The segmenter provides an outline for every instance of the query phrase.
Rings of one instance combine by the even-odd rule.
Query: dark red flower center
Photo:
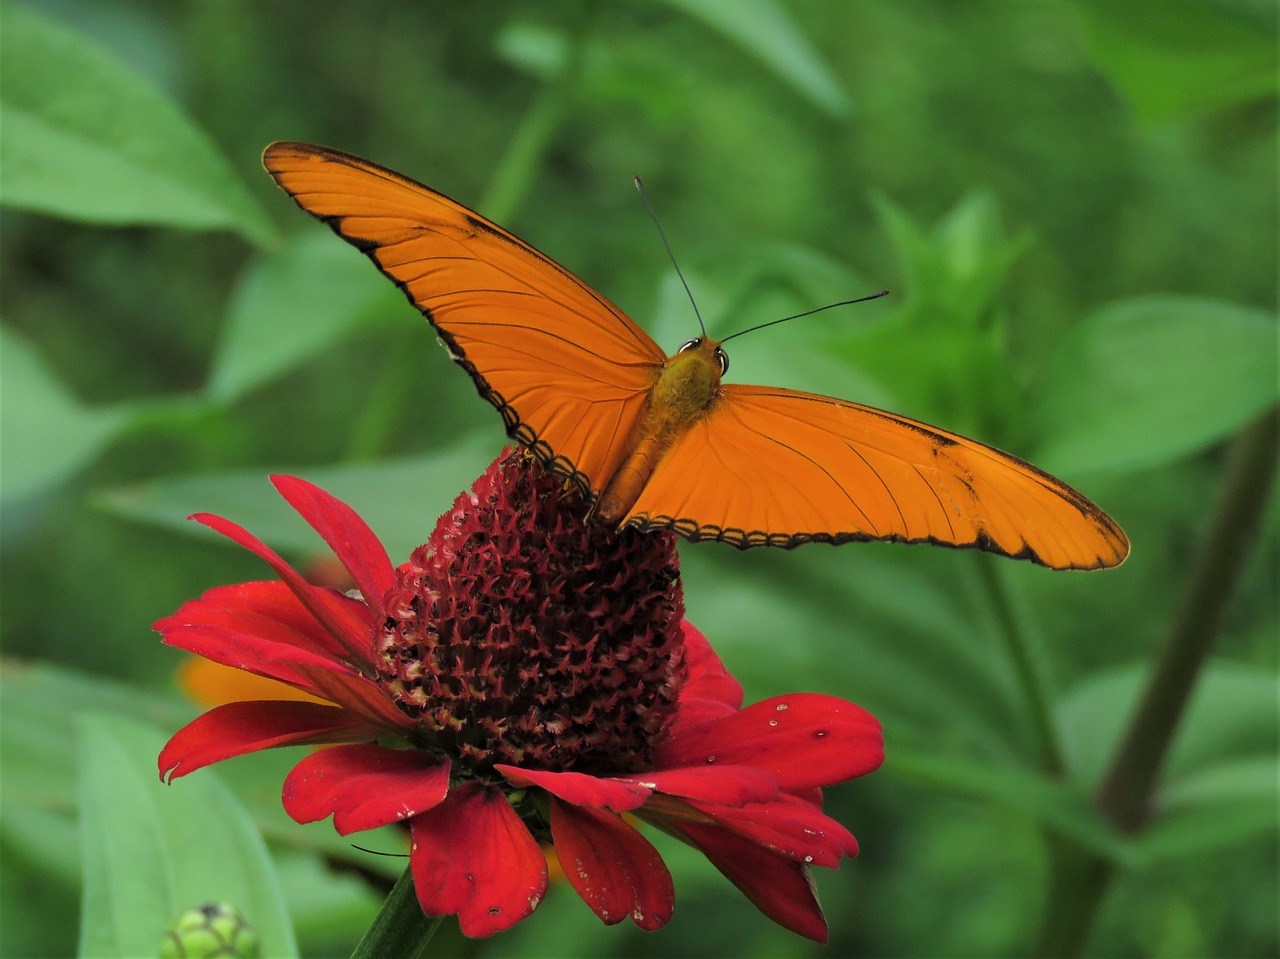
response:
[[[583,521],[583,501],[526,454],[514,452],[496,462],[441,520],[431,538],[397,572],[397,584],[387,597],[388,616],[378,644],[380,679],[396,703],[422,725],[424,746],[441,750],[464,768],[481,775],[496,762],[532,768],[620,774],[644,769],[670,724],[685,668],[680,626],[684,608],[674,536],[612,531]]]

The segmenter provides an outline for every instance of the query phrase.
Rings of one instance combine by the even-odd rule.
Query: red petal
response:
[[[493,767],[516,787],[538,787],[574,805],[597,807],[621,813],[639,808],[651,796],[651,789],[635,782],[600,778],[576,772],[552,772],[536,770],[527,770],[514,766],[499,764]]]
[[[345,653],[325,628],[307,611],[284,583],[279,581],[265,581],[216,587],[207,591],[198,599],[186,602],[174,613],[156,622],[152,627],[165,636],[191,626],[215,626],[260,637],[322,655],[340,658]],[[348,603],[359,605],[355,600],[344,597]],[[166,638],[170,645],[179,644]]]
[[[752,765],[773,773],[784,789],[829,785],[865,774],[877,768],[883,761],[883,744],[880,726],[873,716],[856,705],[831,696],[799,693],[765,700],[727,717],[677,731],[657,749],[656,763],[660,768],[691,766],[706,763]]]
[[[655,771],[624,779],[619,776],[619,781],[632,782],[664,794],[692,799],[698,799],[730,806],[738,806],[748,803],[760,803],[775,799],[779,793],[778,781],[768,772],[752,766],[722,766],[718,763],[714,765]]]
[[[373,724],[401,730],[412,728],[413,722],[391,702],[381,687],[360,675],[346,662],[345,654],[285,583],[275,582],[242,584],[208,591],[202,599],[184,604],[176,613],[154,624],[165,636],[165,642],[227,665],[248,669],[256,674],[287,682],[307,692],[343,706]],[[337,593],[317,590],[337,607],[348,606],[354,618],[370,615],[362,603]]]
[[[334,706],[298,701],[251,701],[229,703],[205,713],[181,729],[170,739],[159,756],[160,777],[171,781],[204,766],[242,754],[281,746],[350,741],[374,738],[381,732],[346,710]]]
[[[614,924],[629,916],[643,930],[657,930],[671,919],[674,906],[674,888],[671,876],[657,850],[636,830],[615,814],[567,804],[551,798],[551,829],[556,852],[567,879],[587,904],[605,924]]]
[[[821,787],[807,787],[785,790],[786,794],[805,802],[819,810],[823,809],[823,795]]]
[[[671,735],[677,735],[685,729],[733,714],[738,710],[716,700],[697,698],[681,693],[677,706],[677,710],[671,728]]]
[[[416,749],[397,750],[370,744],[336,746],[318,751],[299,762],[286,778],[283,789],[283,803],[286,811],[296,822],[309,823],[333,815],[335,829],[342,835],[378,827],[414,816],[441,803],[447,794],[450,764],[447,759]]]
[[[668,830],[686,839],[703,852],[711,863],[742,891],[761,912],[789,930],[823,944],[827,943],[828,931],[808,867],[766,850],[752,842],[713,826],[682,824]]]
[[[398,730],[412,729],[415,723],[391,701],[382,687],[356,672],[328,633],[283,582],[243,584],[211,590],[201,599],[184,604],[176,613],[155,623],[167,643],[218,662],[281,681],[342,706],[372,724]],[[317,590],[337,607],[349,606],[354,617],[369,615],[363,603],[337,593]]]
[[[772,802],[754,804],[738,808],[703,802],[690,802],[691,806],[714,817],[728,830],[790,859],[808,864],[834,868],[842,857],[858,855],[858,845],[853,835],[843,826],[807,802],[785,796]]]
[[[314,695],[324,695],[296,668],[300,665],[350,676],[355,674],[351,667],[333,658],[301,650],[294,646],[271,641],[258,637],[211,626],[186,626],[170,631],[163,641],[167,644],[182,649],[223,665],[246,670],[257,675],[287,683]]]
[[[373,622],[372,611],[362,603],[352,604],[350,598],[331,590],[311,586],[277,554],[254,536],[233,522],[214,514],[194,514],[191,518],[226,536],[233,541],[257,555],[268,563],[312,616],[330,633],[353,662],[368,663],[371,659],[371,630]]]
[[[410,820],[412,843],[410,864],[419,901],[427,915],[457,914],[462,933],[470,937],[486,937],[509,927],[530,914],[544,896],[549,878],[544,854],[500,790],[473,780],[453,789],[442,803]]]
[[[325,541],[352,577],[366,602],[375,613],[375,620],[380,620],[385,613],[383,602],[386,593],[394,584],[394,569],[384,547],[374,533],[352,508],[311,483],[293,476],[275,475],[270,477],[277,490]]]
[[[375,682],[361,675],[341,675],[329,670],[316,668],[308,664],[296,664],[295,668],[298,673],[313,684],[321,696],[339,704],[356,715],[375,725],[402,732],[414,729],[416,724],[389,698],[385,690]]]
[[[683,625],[688,677],[681,691],[681,701],[686,696],[723,703],[735,710],[740,709],[743,699],[743,690],[741,685],[731,674],[703,634],[685,620]]]

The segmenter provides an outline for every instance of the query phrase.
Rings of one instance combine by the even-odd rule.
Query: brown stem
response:
[[[1243,429],[1232,445],[1221,494],[1213,520],[1189,578],[1183,600],[1135,714],[1095,797],[1098,809],[1123,832],[1138,831],[1148,818],[1159,772],[1198,678],[1207,663],[1222,617],[1258,533],[1275,480],[1280,408],[1272,408]],[[1057,841],[1051,843],[1051,879],[1048,906],[1036,954],[1069,957],[1081,954],[1115,869],[1114,862]]]
[[[1244,428],[1233,444],[1218,508],[1169,635],[1127,733],[1097,793],[1097,807],[1123,831],[1134,831],[1146,820],[1159,771],[1197,679],[1216,639],[1221,619],[1257,535],[1275,478],[1277,447],[1277,410],[1273,408]]]

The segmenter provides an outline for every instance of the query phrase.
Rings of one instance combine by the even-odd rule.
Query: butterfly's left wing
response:
[[[442,194],[376,163],[330,148],[302,143],[271,143],[262,156],[265,168],[299,205],[369,257],[432,323],[454,359],[470,374],[480,394],[499,409],[510,436],[530,449],[550,469],[575,481],[592,499],[614,473],[666,356],[653,340],[610,302],[557,263],[502,228]]]
[[[707,415],[692,426],[666,453],[622,525],[645,529],[672,528],[691,540],[718,539],[740,547],[767,545],[789,547],[812,541],[840,542],[879,539],[980,549],[1057,568],[1093,569],[1118,565],[1129,552],[1128,540],[1115,522],[1077,491],[1026,462],[978,442],[900,416],[845,401],[783,389],[726,384]]]

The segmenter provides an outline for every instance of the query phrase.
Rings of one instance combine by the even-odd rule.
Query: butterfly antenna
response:
[[[704,336],[706,335],[705,326],[691,291],[682,273],[659,220],[648,198],[640,178],[635,176],[633,181],[656,227],[668,255],[689,299]]]
[[[873,294],[851,300],[837,302],[790,316],[764,323],[735,333],[725,337],[721,341],[722,343],[739,336],[778,324],[818,313],[834,308],[872,300],[882,297],[891,293],[887,288]]]
[[[402,858],[408,855],[404,853],[386,852],[367,848],[356,844],[351,844],[353,849],[370,854],[387,857],[398,858]]]

